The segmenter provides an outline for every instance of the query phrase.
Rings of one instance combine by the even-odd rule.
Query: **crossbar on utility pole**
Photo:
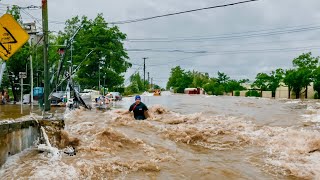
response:
[[[49,111],[50,109],[49,96],[50,90],[49,86],[50,86],[49,82],[49,78],[48,61],[48,7],[47,0],[42,0],[42,21],[44,40],[43,38],[44,46],[43,50],[44,64],[44,101],[45,105],[44,107],[44,111]]]

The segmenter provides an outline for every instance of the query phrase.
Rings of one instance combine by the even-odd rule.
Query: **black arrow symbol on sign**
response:
[[[3,45],[6,44],[14,44],[18,42],[14,37],[10,31],[5,27],[3,27],[7,33],[12,39],[12,41],[6,42],[0,42],[0,46],[8,53],[6,54],[11,54],[9,50],[10,49],[8,49]]]

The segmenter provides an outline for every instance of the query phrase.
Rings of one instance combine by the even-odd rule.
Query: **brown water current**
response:
[[[149,108],[153,118],[143,121],[136,121],[130,114],[122,115],[133,101],[133,98],[126,98],[121,102],[117,102],[111,111],[84,110],[66,111],[65,116],[66,128],[62,135],[63,139],[60,145],[65,146],[71,145],[76,147],[77,154],[71,157],[66,154],[54,155],[46,153],[40,153],[32,147],[16,155],[10,157],[6,164],[0,168],[0,179],[108,179],[320,179],[320,131],[320,103],[316,101],[282,100],[234,97],[174,95],[165,92],[162,97],[142,96],[142,100]]]

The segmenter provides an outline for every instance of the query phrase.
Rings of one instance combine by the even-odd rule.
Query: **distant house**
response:
[[[185,88],[184,91],[185,94],[205,94],[205,92],[203,88]]]

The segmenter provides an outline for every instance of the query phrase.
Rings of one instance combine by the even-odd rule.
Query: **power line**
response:
[[[198,51],[182,50],[176,49],[170,50],[152,49],[127,49],[127,51],[149,52],[170,53],[182,53],[201,54],[219,54],[224,53],[222,54],[229,53],[262,53],[266,52],[283,51],[291,51],[302,50],[319,49],[320,47],[320,46],[306,46],[302,47],[285,48],[275,49],[262,49],[244,50],[238,50],[232,51],[234,50],[224,51],[208,51],[204,50]]]
[[[232,6],[247,3],[256,1],[260,1],[258,0],[246,0],[248,1],[243,1],[232,3],[208,7],[195,9],[184,11],[172,13],[161,15],[155,16],[144,18],[129,20],[113,22],[109,23],[112,24],[125,24],[137,22],[149,20],[159,18],[170,16],[182,14],[193,12],[205,10],[219,8],[230,6]]]
[[[298,40],[294,40],[276,41],[267,41],[249,42],[235,43],[229,44],[231,43],[215,44],[211,44],[195,46],[187,46],[191,48],[196,48],[213,47],[222,47],[239,46],[246,46],[255,45],[256,48],[258,44],[259,45],[274,44],[280,43],[278,44],[285,43],[303,42],[319,42],[320,40],[316,39],[311,39],[307,40],[297,39]],[[142,48],[137,51],[138,52],[139,52],[143,49],[149,49],[147,48]],[[162,49],[157,49],[160,50],[168,50],[165,48],[160,48]],[[160,57],[155,57],[151,59],[159,58]],[[163,59],[163,57],[160,58]],[[133,50],[132,48],[131,50]]]
[[[165,63],[153,64],[148,65],[149,67],[156,66],[170,65],[171,64],[186,60],[190,60],[196,58],[198,58],[204,56],[222,55],[231,54],[242,54],[261,53],[275,53],[290,52],[306,50],[319,49],[320,49],[320,46],[310,46],[308,47],[302,47],[290,48],[272,49],[267,49],[249,50],[231,51],[222,51],[212,52],[204,54],[197,55],[183,58],[175,60],[171,60],[171,61]]]
[[[213,47],[230,46],[235,46],[252,45],[258,45],[273,44],[280,43],[278,44],[285,43],[302,42],[319,42],[319,40],[317,39],[311,39],[307,40],[299,39],[297,39],[295,40],[276,41],[265,41],[251,42],[247,43],[249,42],[236,43],[228,44],[229,43],[223,44],[211,44],[196,46],[192,46],[193,48],[198,47]]]
[[[32,15],[23,9],[21,9],[21,13],[22,12],[33,19],[34,21],[35,19],[35,23],[36,21],[39,26],[38,28],[42,30],[41,26],[42,28],[42,26],[41,22],[36,18]]]
[[[189,36],[185,37],[163,38],[136,38],[126,39],[129,41],[148,40],[167,40],[186,39],[190,39],[194,38],[195,39],[212,37],[216,37],[232,35],[237,35],[254,33],[261,32],[265,32],[281,30],[288,30],[304,28],[317,27],[319,27],[320,25],[319,23],[315,23],[311,24],[307,24],[292,26],[281,27],[265,29],[255,30],[251,30],[240,32],[236,32],[220,34],[215,35],[199,36]]]
[[[160,15],[149,17],[136,19],[128,20],[117,21],[108,23],[105,24],[108,24],[116,25],[127,24],[137,22],[145,21],[158,18],[166,17],[171,16],[188,13],[199,11],[201,11],[211,9],[220,8],[224,7],[233,6],[241,4],[250,3],[248,2],[260,1],[258,0],[248,0],[244,1],[241,1],[233,3],[225,4],[221,5],[211,6],[208,7],[195,9],[183,11],[179,12],[171,13]],[[63,24],[66,22],[56,21],[50,21],[50,23],[59,24]]]
[[[129,20],[118,21],[107,23],[110,24],[114,24],[112,25],[121,24],[127,24],[137,22],[145,21],[153,19],[161,18],[164,17],[171,16],[188,13],[193,12],[206,10],[211,9],[220,8],[229,6],[233,6],[241,4],[250,3],[248,2],[260,1],[258,0],[248,0],[246,1],[241,1],[233,3],[226,4],[214,6],[210,6],[208,7],[195,9],[184,11],[177,12],[173,13],[166,14],[155,16],[144,18],[135,19]],[[64,25],[64,22],[54,21],[56,22],[51,21],[51,23],[61,24],[63,23]]]
[[[241,33],[223,34],[219,35],[203,37],[193,38],[194,37],[188,38],[189,37],[181,38],[170,39],[166,38],[157,38],[133,39],[128,39],[125,41],[132,42],[147,42],[149,43],[154,42],[158,43],[179,42],[191,42],[208,41],[231,40],[235,39],[250,38],[265,36],[269,36],[287,34],[302,32],[307,31],[319,30],[320,29],[320,25],[315,26],[305,27],[299,28],[285,29],[281,29],[270,31],[267,30],[253,31],[253,33],[247,33],[249,34]]]

